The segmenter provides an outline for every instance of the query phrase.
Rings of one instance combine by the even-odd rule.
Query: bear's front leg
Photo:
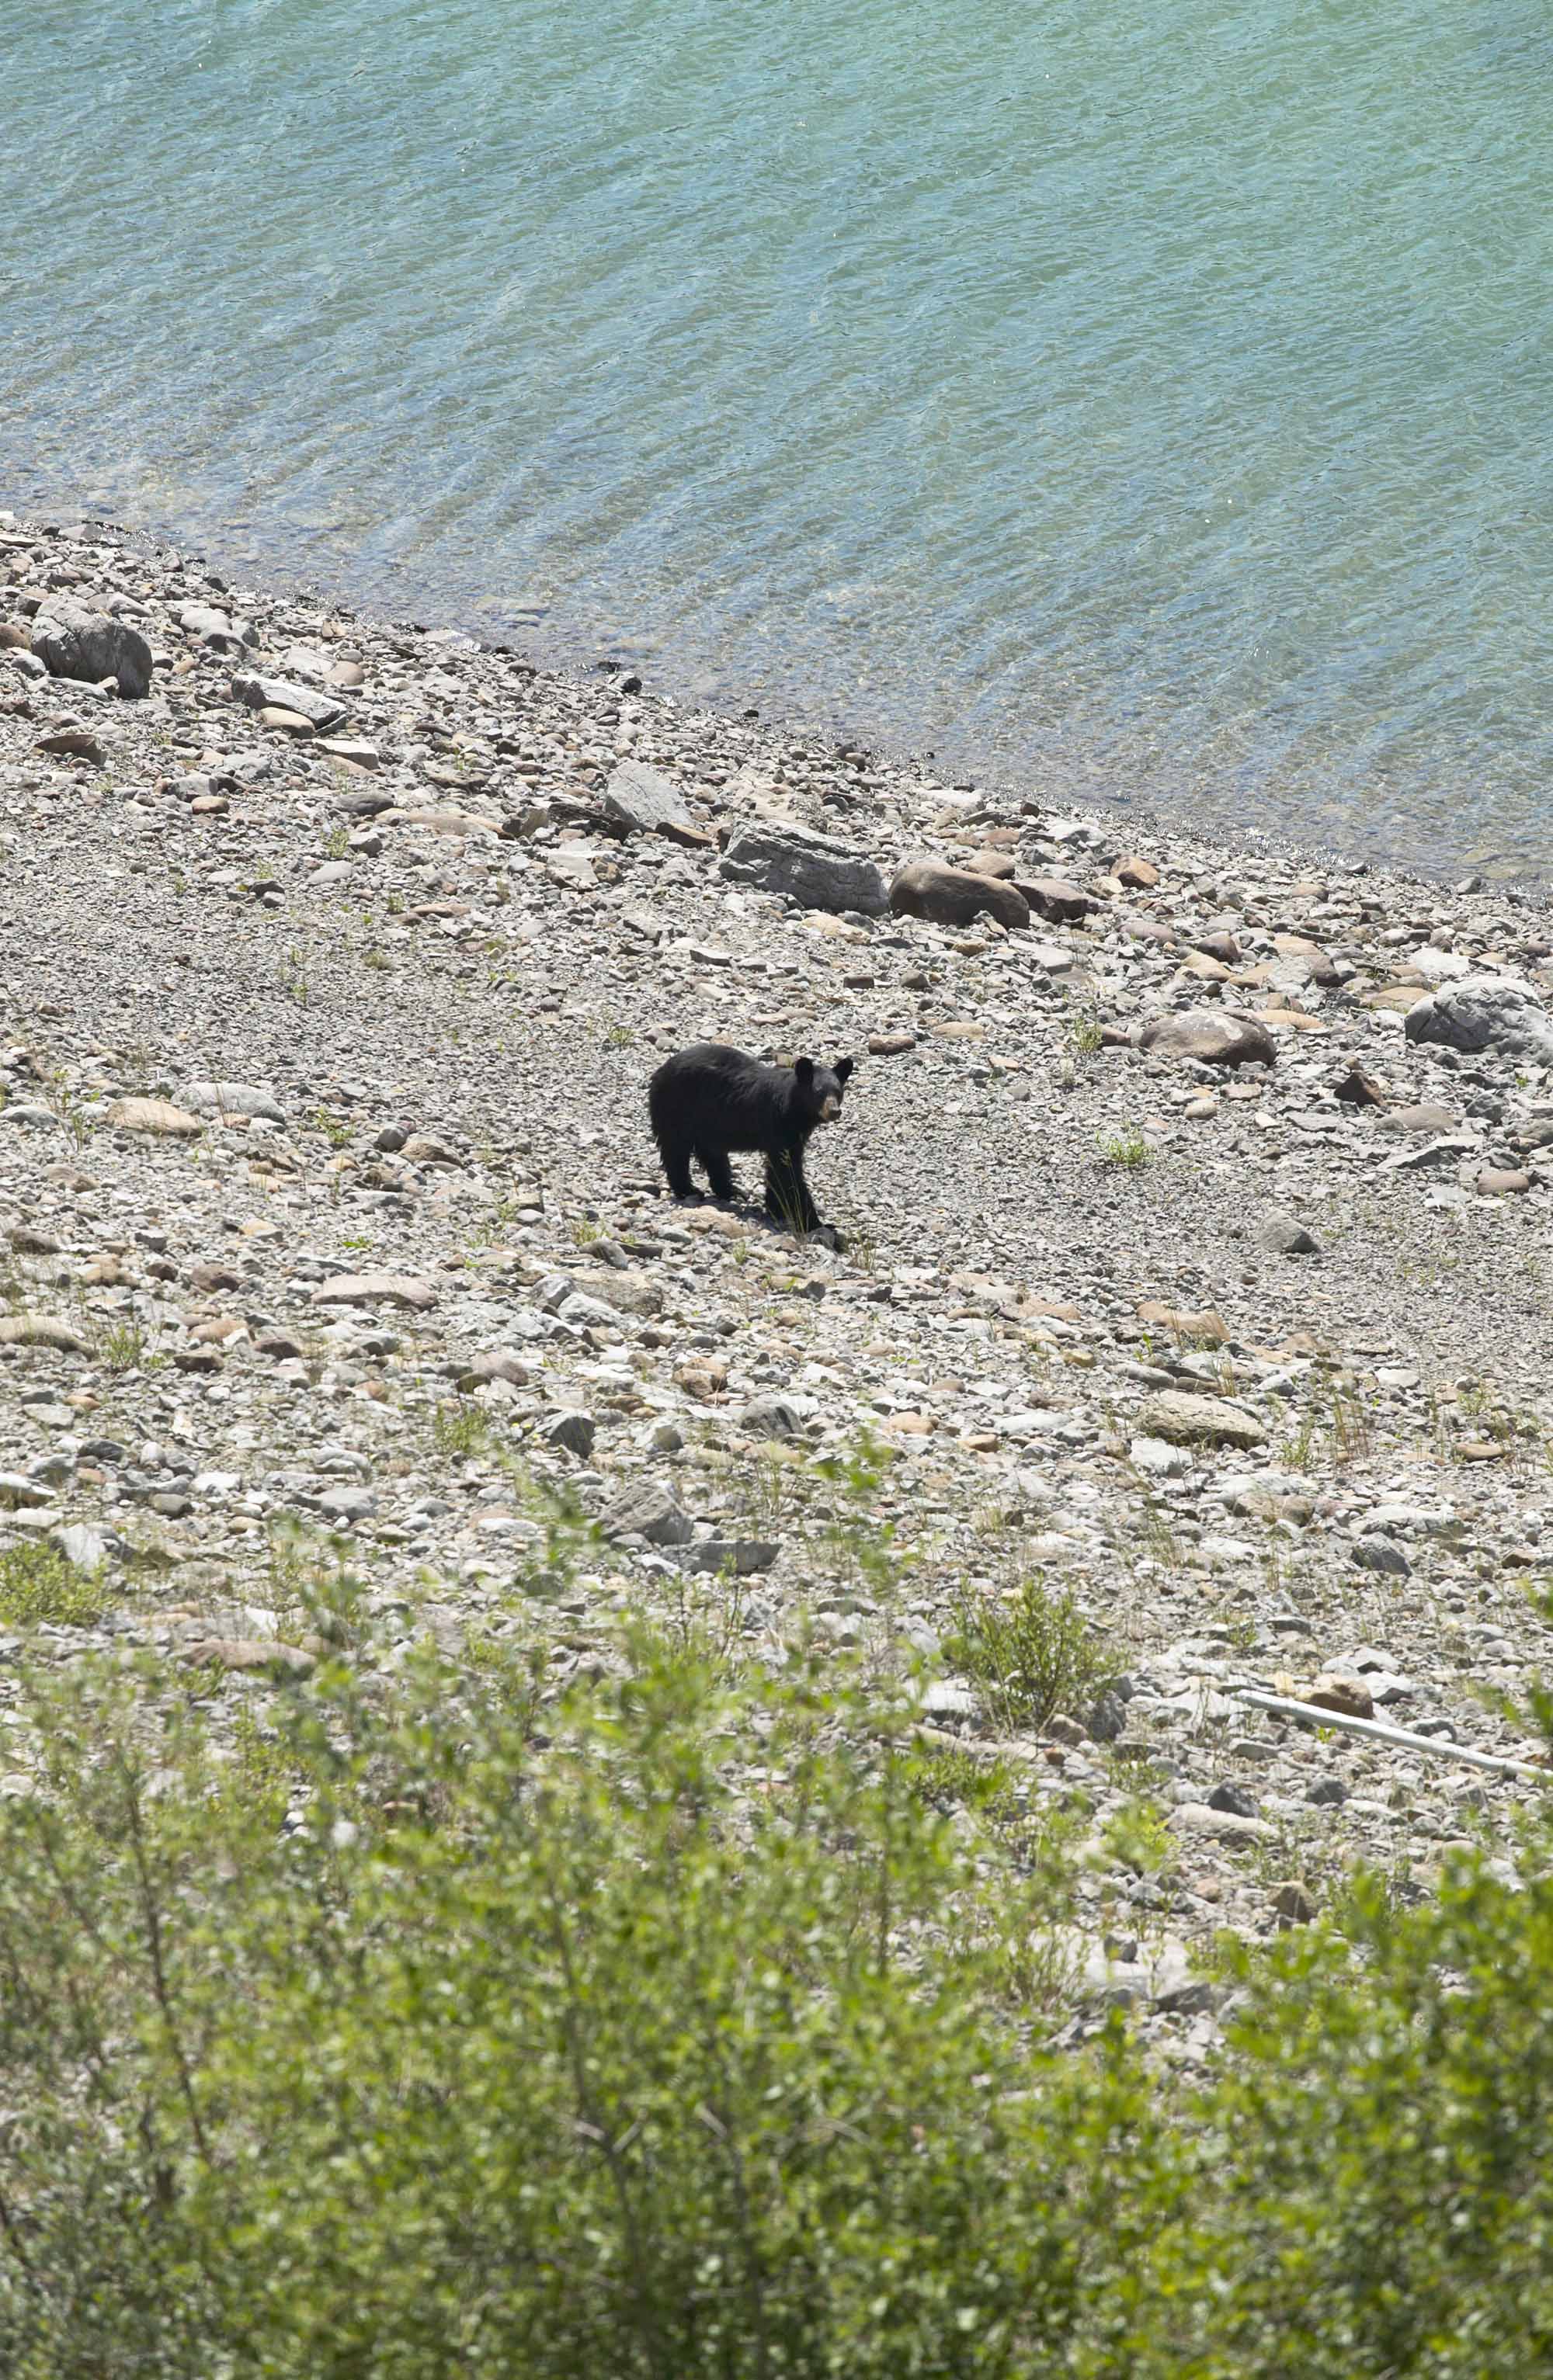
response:
[[[786,1149],[775,1153],[767,1160],[765,1206],[770,1218],[801,1236],[819,1229],[820,1220],[805,1180],[801,1151]]]

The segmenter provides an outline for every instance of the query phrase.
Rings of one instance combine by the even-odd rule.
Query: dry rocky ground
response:
[[[1483,1689],[1522,1690],[1546,1650],[1532,1588],[1553,1563],[1547,1334],[1553,1186],[1553,953],[1542,914],[1505,888],[1425,886],[1245,844],[1231,849],[929,781],[918,768],[654,699],[629,678],[541,675],[517,655],[241,588],[103,525],[0,516],[0,1580],[31,1578],[26,1548],[62,1545],[79,1585],[71,1621],[14,1610],[0,1642],[0,1791],[32,1790],[14,1680],[22,1646],[63,1665],[101,1645],[168,1649],[214,1713],[262,1710],[324,1651],[303,1585],[345,1563],[347,1658],[390,1670],[422,1633],[476,1656],[482,1637],[541,1638],[556,1682],[607,1657],[622,1609],[696,1614],[756,1651],[800,1623],[880,1661],[923,1658],[925,1731],[947,1778],[997,1757],[1018,1803],[1084,1810],[1093,1849],[1081,1893],[1092,1998],[1131,1998],[1178,2057],[1211,2037],[1217,1994],[1187,1960],[1222,1926],[1256,1936],[1310,1912],[1359,1857],[1416,1889],[1449,1840],[1535,1787],[1448,1755],[1535,1751]],[[671,1203],[646,1130],[645,1077],[662,1052],[707,1037],[770,1056],[860,1057],[842,1123],[816,1136],[809,1172],[842,1248],[775,1233],[756,1208]],[[952,1658],[964,1597],[1003,1597],[1031,1575],[1088,1615],[1114,1684],[1071,1682],[1042,1727]],[[557,1579],[528,1483],[562,1486],[600,1531]],[[1323,1715],[1372,1717],[1425,1740],[1405,1746],[1343,1732]],[[1244,1689],[1315,1705],[1307,1725],[1248,1702]]]

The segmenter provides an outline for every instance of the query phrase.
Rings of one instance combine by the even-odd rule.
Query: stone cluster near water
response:
[[[364,1585],[351,1660],[392,1670],[414,1639],[542,1638],[555,1685],[608,1658],[621,1614],[701,1599],[752,1653],[776,1651],[801,1615],[836,1645],[925,1664],[924,1740],[1005,1763],[1033,1809],[1082,1799],[1094,1845],[1079,1936],[1094,1999],[1132,1999],[1183,2057],[1212,2039],[1217,1997],[1187,1952],[1224,1925],[1255,1936],[1309,1915],[1356,1856],[1425,1880],[1444,1846],[1524,1788],[1441,1760],[1289,1726],[1239,1698],[1248,1685],[1514,1755],[1529,1747],[1480,1690],[1522,1689],[1546,1645],[1524,1589],[1553,1560],[1547,1366],[1553,1191],[1553,949],[1542,911],[1506,889],[1425,887],[1247,844],[1235,851],[933,779],[867,753],[655,699],[618,674],[544,675],[515,655],[247,589],[104,528],[0,520],[0,1544],[48,1539],[103,1586],[100,1623],[34,1631],[33,1648],[64,1664],[92,1645],[165,1647],[214,1713],[263,1706],[328,1649],[295,1624],[275,1525],[341,1535]],[[663,1052],[706,1037],[771,1056],[860,1054],[843,1123],[816,1136],[810,1175],[845,1254],[773,1233],[755,1208],[675,1208],[656,1174],[642,1087]],[[1102,1631],[1117,1682],[1021,1736],[945,1657],[960,1599],[1038,1572]],[[859,1519],[869,1543],[889,1524],[904,1566],[891,1585],[857,1557],[842,1490],[813,1469],[868,1431],[889,1459]],[[511,1457],[599,1524],[574,1578],[554,1570]],[[1169,1813],[1169,1855],[1131,1864],[1109,1850],[1140,1794]],[[26,1742],[6,1724],[11,1663],[0,1664],[0,1792],[32,1791]]]

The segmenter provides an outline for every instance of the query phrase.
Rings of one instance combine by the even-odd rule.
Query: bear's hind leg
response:
[[[694,1151],[706,1174],[712,1196],[718,1200],[733,1203],[738,1195],[727,1151],[699,1144]]]
[[[690,1168],[691,1143],[668,1136],[659,1136],[660,1154],[671,1193],[677,1199],[694,1196],[694,1191]]]

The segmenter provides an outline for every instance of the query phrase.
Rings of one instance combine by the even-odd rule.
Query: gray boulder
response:
[[[1530,985],[1516,979],[1479,976],[1444,984],[1414,1004],[1404,1015],[1406,1039],[1415,1043],[1438,1045],[1469,1054],[1488,1053],[1512,1062],[1553,1065],[1553,1022]]]
[[[179,625],[186,635],[203,644],[214,653],[237,656],[259,641],[258,633],[251,623],[234,622],[222,608],[189,601],[181,606],[178,614]]]
[[[801,826],[775,827],[756,822],[737,831],[719,866],[726,880],[789,898],[803,907],[837,913],[850,912],[881,917],[889,906],[887,888],[879,868],[867,856]]]
[[[926,859],[910,862],[898,872],[889,889],[889,905],[894,914],[910,916],[949,926],[967,926],[980,915],[989,915],[1009,929],[1028,929],[1031,915],[1029,903],[1011,882]]]
[[[586,1458],[592,1453],[596,1435],[596,1422],[586,1411],[576,1408],[567,1408],[546,1417],[540,1425],[539,1435],[542,1441],[555,1449]]]
[[[1065,879],[1048,876],[1017,880],[1018,888],[1031,908],[1050,923],[1077,922],[1099,905],[1096,899]]]
[[[1258,1230],[1258,1239],[1261,1245],[1270,1253],[1294,1256],[1320,1253],[1317,1241],[1294,1215],[1283,1210],[1274,1210],[1265,1218]]]
[[[643,1478],[618,1490],[600,1513],[598,1524],[602,1534],[610,1539],[638,1534],[654,1545],[666,1546],[687,1545],[693,1536],[693,1524],[662,1482]]]
[[[664,773],[640,761],[626,760],[615,768],[605,789],[601,804],[609,820],[627,832],[657,833],[677,841],[706,842],[704,832],[697,828],[677,784]]]
[[[90,614],[64,623],[53,618],[42,619],[32,638],[31,649],[52,675],[94,685],[110,676],[116,679],[122,696],[134,699],[143,698],[151,690],[153,654],[144,637],[127,623],[103,614]]]
[[[773,1541],[731,1539],[710,1536],[680,1547],[673,1556],[678,1567],[689,1572],[717,1575],[728,1574],[742,1577],[768,1571],[776,1559],[780,1548]]]
[[[778,1395],[774,1394],[752,1399],[744,1410],[740,1417],[741,1427],[751,1434],[773,1439],[791,1439],[801,1435],[803,1427],[803,1408],[799,1402]]]
[[[182,1092],[183,1104],[196,1115],[213,1113],[238,1121],[257,1118],[279,1124],[285,1124],[286,1115],[270,1092],[230,1080],[191,1082]]]
[[[479,1351],[471,1359],[466,1372],[459,1377],[477,1384],[497,1380],[520,1388],[529,1385],[532,1378],[532,1369],[509,1348],[496,1347]]]
[[[1139,1427],[1154,1436],[1178,1445],[1204,1444],[1225,1446],[1249,1451],[1265,1445],[1268,1432],[1254,1415],[1226,1400],[1178,1390],[1165,1390],[1146,1400],[1138,1416]]]
[[[1401,1549],[1381,1536],[1360,1536],[1352,1548],[1352,1560],[1356,1566],[1374,1572],[1405,1578],[1411,1575],[1412,1565]]]
[[[1435,1172],[1454,1168],[1478,1152],[1478,1144],[1468,1134],[1455,1134],[1434,1139],[1404,1149],[1385,1160],[1377,1170],[1382,1174]]]

